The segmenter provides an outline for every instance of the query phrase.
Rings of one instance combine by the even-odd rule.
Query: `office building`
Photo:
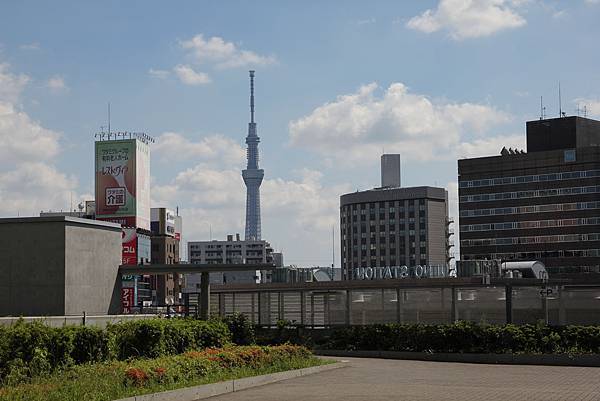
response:
[[[460,235],[460,251],[462,260],[483,259],[498,259],[504,262],[538,260],[544,263],[549,273],[600,272],[600,121],[573,116],[560,118],[531,121],[527,122],[527,151],[502,148],[501,155],[458,160]]]
[[[226,241],[198,241],[188,242],[188,256],[190,263],[209,264],[242,264],[273,263],[273,249],[267,241],[263,240],[241,240],[239,234],[236,234],[235,239],[233,235],[228,235]],[[233,272],[211,273],[210,276],[211,283],[221,284],[236,283],[254,283],[269,282],[271,273],[266,271],[251,272]],[[187,280],[188,282],[188,290],[192,289],[199,281],[194,278],[193,275],[189,275]]]
[[[445,188],[423,186],[410,188],[394,187],[385,187],[345,194],[340,197],[341,253],[342,271],[342,279],[353,279],[354,269],[369,267],[381,267],[404,266],[410,267],[430,265],[446,266],[450,261],[449,250],[451,245],[449,241],[448,197]]]
[[[152,231],[151,240],[151,260],[152,264],[165,264],[170,265],[180,263],[180,241],[177,235],[176,228],[176,212],[166,208],[151,208],[151,227]],[[183,276],[173,272],[174,273],[163,275],[155,275],[151,276],[153,303],[155,305],[172,305],[181,303],[181,290],[183,282]]]
[[[61,316],[85,313],[92,314],[113,314],[121,312],[119,283],[117,279],[118,268],[121,262],[122,240],[121,227],[116,224],[74,217],[57,216],[51,217],[9,218],[0,219],[0,237],[2,241],[0,256],[0,316]]]

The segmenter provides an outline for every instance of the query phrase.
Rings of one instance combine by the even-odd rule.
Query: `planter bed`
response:
[[[113,400],[145,394],[157,393],[182,388],[290,370],[322,365],[329,362],[317,358],[304,347],[286,345],[269,347],[251,346],[230,346],[223,348],[210,348],[199,351],[189,351],[180,355],[165,356],[152,359],[137,359],[125,361],[110,361],[69,367],[52,374],[37,376],[30,379],[17,377],[14,369],[12,376],[6,378],[4,387],[0,387],[0,401],[26,400],[37,401],[45,400],[56,401],[83,400],[90,401]]]

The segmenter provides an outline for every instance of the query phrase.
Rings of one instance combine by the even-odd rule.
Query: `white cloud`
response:
[[[167,78],[170,74],[171,73],[167,70],[154,69],[150,68],[148,72],[149,75],[156,78],[163,79]]]
[[[19,110],[11,102],[0,102],[0,150],[0,167],[7,167],[22,162],[45,161],[51,160],[59,153],[59,145],[58,140],[60,136],[58,133],[44,128],[38,123],[34,121],[24,112]]]
[[[585,0],[585,3],[592,5],[596,4],[600,4],[600,0]]]
[[[373,17],[370,18],[356,21],[356,24],[359,25],[365,25],[372,24],[376,23],[376,19]]]
[[[198,72],[194,70],[191,66],[187,65],[177,65],[173,70],[182,83],[189,85],[201,85],[210,83],[211,81],[210,77],[206,73],[202,72]]]
[[[236,141],[222,135],[216,134],[201,138],[196,142],[192,141],[180,133],[168,132],[160,135],[157,139],[156,143],[153,147],[153,154],[157,154],[161,160],[172,161],[175,156],[179,160],[192,159],[219,162],[228,165],[241,165],[245,157],[245,151]]]
[[[309,114],[289,123],[290,142],[294,146],[308,148],[322,155],[325,159],[348,164],[370,160],[384,148],[389,151],[402,153],[406,159],[426,160],[437,159],[453,160],[457,151],[473,140],[482,137],[489,128],[510,121],[507,114],[487,105],[471,103],[450,103],[442,101],[434,101],[423,95],[412,93],[401,83],[392,83],[380,98],[376,95],[377,85],[373,83],[362,87],[354,94],[339,96],[333,101],[318,107]]]
[[[17,165],[12,169],[8,170],[0,169],[0,214],[5,216],[24,215],[37,215],[41,211],[56,210],[69,210],[72,200],[74,206],[83,199],[77,192],[77,181],[75,177],[66,175],[48,163],[38,162],[24,162]]]
[[[60,151],[60,134],[45,128],[39,123],[31,119],[28,114],[18,106],[22,90],[30,80],[26,75],[19,75],[11,73],[7,64],[0,64],[0,212],[0,216],[33,215],[43,210],[67,210],[70,206],[71,196],[74,203],[80,201],[81,197],[77,192],[77,181],[75,177],[66,175],[58,170],[52,162]]]
[[[458,40],[488,36],[503,30],[518,28],[526,24],[526,20],[519,12],[519,7],[528,1],[524,0],[440,0],[436,8],[426,10],[421,14],[410,19],[407,23],[407,27],[426,33],[431,33],[441,30],[447,30],[453,39]]]
[[[205,39],[203,34],[198,34],[189,40],[181,41],[180,46],[187,51],[197,64],[212,64],[219,68],[232,68],[248,66],[259,66],[272,64],[276,62],[275,56],[262,56],[252,51],[240,49],[237,45],[232,42],[226,42],[223,38],[216,36]]]
[[[20,49],[23,50],[35,51],[40,50],[40,46],[39,43],[35,42],[31,42],[33,43],[24,44],[20,46]]]
[[[322,184],[322,173],[313,170],[305,169],[295,173],[299,179],[265,178],[261,187],[262,234],[264,238],[280,249],[291,250],[286,256],[286,260],[299,263],[329,263],[331,251],[331,227],[338,227],[339,195],[350,190],[348,186],[340,185],[334,186]],[[240,170],[229,168],[215,168],[212,163],[202,163],[179,172],[173,182],[163,185],[153,184],[152,199],[153,206],[176,206],[178,201],[183,219],[185,236],[188,241],[208,239],[211,230],[213,239],[224,239],[227,234],[240,233],[243,238],[245,213],[245,199],[246,189],[242,179]]]
[[[47,81],[46,86],[50,89],[55,92],[59,92],[68,90],[68,88],[65,82],[63,77],[59,76],[53,76]]]
[[[464,142],[459,144],[456,150],[456,154],[459,159],[466,158],[490,156],[495,156],[500,155],[500,152],[503,147],[521,150],[526,150],[526,137],[522,134],[516,134],[514,135],[500,136],[474,139],[472,142]]]
[[[16,102],[25,86],[30,82],[30,77],[24,74],[15,75],[9,72],[9,64],[0,62],[0,101],[9,102]]]

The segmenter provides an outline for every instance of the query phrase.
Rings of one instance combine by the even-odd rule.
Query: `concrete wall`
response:
[[[67,225],[65,233],[65,308],[64,315],[79,314],[84,311],[90,314],[98,314],[117,313],[118,311],[111,307],[111,300],[115,289],[118,267],[121,262],[121,231],[91,226]]]
[[[0,315],[4,316],[64,314],[64,285],[65,281],[64,270],[65,228],[64,223],[58,222],[16,222],[0,224]]]
[[[110,223],[61,216],[52,217],[0,219],[0,316],[41,316],[79,314],[83,312],[103,314],[118,312],[120,303],[120,289],[117,284],[117,270],[121,260],[121,231],[120,226]]]

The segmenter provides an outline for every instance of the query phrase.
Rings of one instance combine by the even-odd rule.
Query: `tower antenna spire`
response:
[[[250,69],[249,73],[250,79],[250,103],[251,119],[251,123],[254,123],[254,75],[255,71]]]

